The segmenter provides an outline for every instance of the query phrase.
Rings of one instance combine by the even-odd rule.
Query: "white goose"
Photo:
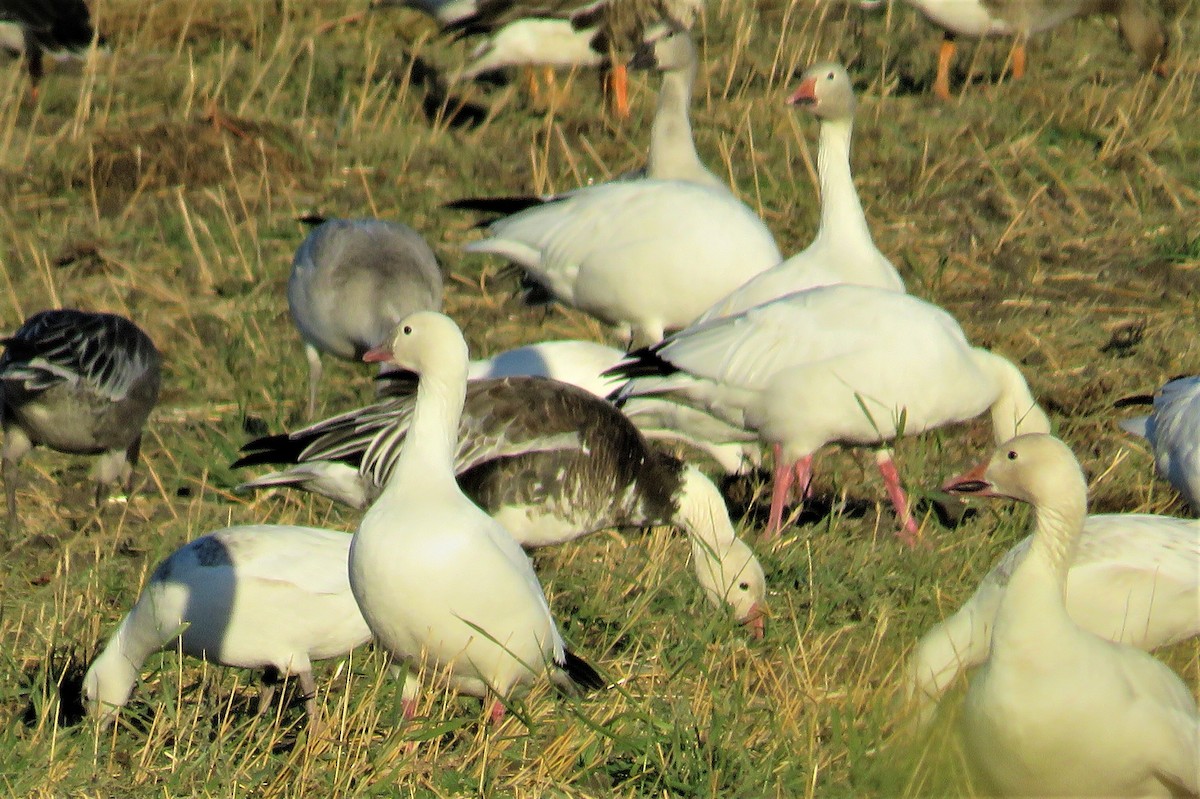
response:
[[[403,447],[376,502],[367,511],[352,541],[349,559],[350,584],[358,605],[378,643],[397,661],[428,666],[447,675],[455,690],[479,697],[493,696],[490,717],[499,722],[511,693],[549,672],[554,679],[597,688],[604,683],[589,665],[566,649],[529,559],[507,531],[470,501],[457,486],[454,469],[460,417],[466,392],[467,347],[457,326],[447,316],[421,311],[403,320],[386,344],[363,355],[368,362],[389,362],[419,374],[416,403]],[[412,712],[414,679],[405,687],[405,712]]]
[[[1031,503],[1037,518],[1032,543],[1012,573],[996,613],[989,658],[971,678],[962,716],[966,751],[986,783],[1002,796],[1054,796],[1161,797],[1200,794],[1200,722],[1194,697],[1175,673],[1143,651],[1102,639],[1073,623],[1064,604],[1069,568],[1086,518],[1087,488],[1084,475],[1069,448],[1048,435],[1025,435],[1002,444],[989,461],[945,485],[955,493],[1003,497]]]
[[[807,248],[753,278],[709,308],[697,321],[730,315],[788,294],[822,285],[849,283],[903,292],[906,288],[893,265],[875,246],[851,175],[850,152],[853,118],[856,102],[850,77],[843,66],[835,63],[820,63],[806,70],[797,89],[788,100],[789,104],[808,108],[821,120],[818,158],[821,204],[821,216],[817,236]]]
[[[1088,515],[1067,574],[1065,605],[1070,618],[1081,628],[1104,638],[1148,650],[1200,635],[1200,522],[1163,516],[1139,514]],[[1009,550],[983,579],[975,592],[956,613],[930,630],[919,640],[907,668],[908,697],[918,703],[921,724],[930,721],[938,701],[963,670],[986,662],[991,649],[991,635],[998,609],[1012,574],[1034,542],[1030,536]]]
[[[1196,513],[1200,513],[1200,376],[1184,376],[1169,381],[1152,397],[1130,397],[1117,402],[1117,407],[1124,407],[1137,404],[1153,404],[1153,412],[1149,415],[1122,421],[1119,425],[1125,430],[1146,439],[1153,453],[1158,473],[1172,484]]]
[[[144,661],[152,653],[169,648],[221,665],[265,670],[259,713],[270,707],[277,677],[286,673],[298,676],[310,721],[317,721],[316,688],[311,671],[312,661],[342,656],[371,638],[351,592],[346,568],[351,535],[315,528],[278,525],[251,525],[216,530],[183,546],[156,567],[139,598],[85,674],[84,691],[90,712],[103,723],[109,722],[128,701]]]
[[[707,598],[716,606],[726,605],[758,635],[762,632],[761,613],[765,599],[765,579],[756,557],[736,536],[720,491],[697,469],[649,447],[636,428],[612,404],[556,381],[532,378],[474,380],[467,386],[455,460],[459,485],[469,498],[493,517],[522,545],[530,548],[567,542],[600,530],[675,525],[690,534],[695,575]],[[263,464],[295,464],[289,468],[246,482],[240,489],[286,486],[314,492],[362,508],[374,500],[398,464],[415,406],[412,396],[403,396],[338,416],[288,435],[271,436],[248,443],[235,467]]]
[[[416,310],[440,310],[444,281],[435,255],[419,233],[400,223],[374,219],[324,219],[310,232],[296,252],[288,285],[288,302],[293,319],[304,340],[309,369],[308,417],[315,414],[317,387],[322,373],[321,352],[346,360],[358,360],[364,352],[382,342],[400,320]]]
[[[18,527],[16,504],[17,464],[34,446],[43,445],[60,452],[100,456],[92,471],[98,505],[109,484],[123,482],[126,492],[132,489],[133,469],[138,460],[144,425],[158,398],[161,379],[161,357],[150,338],[135,323],[115,314],[62,309],[40,312],[28,318],[12,336],[4,340],[5,350],[0,359],[0,427],[5,435],[0,453],[10,529]]]
[[[654,347],[634,353],[617,371],[631,379],[619,392],[619,398],[664,395],[699,405],[735,425],[751,428],[775,451],[775,479],[767,534],[773,537],[781,530],[783,505],[791,488],[804,495],[810,482],[813,454],[825,444],[879,445],[898,437],[970,419],[990,409],[995,437],[1000,442],[1019,432],[1048,431],[1049,421],[1034,401],[1020,372],[1007,359],[970,345],[955,320],[939,308],[906,294],[855,285],[834,285],[799,292],[733,316],[716,319],[680,331]],[[881,449],[876,459],[903,528],[901,537],[912,543],[918,533],[889,451]]]

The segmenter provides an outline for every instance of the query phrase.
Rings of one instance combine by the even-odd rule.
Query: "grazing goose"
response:
[[[45,52],[80,55],[96,40],[96,33],[92,26],[90,12],[83,0],[0,0],[0,20],[15,23],[20,27],[23,37],[23,50],[31,83],[31,92],[36,100],[40,80],[44,73],[43,59]]]
[[[1029,36],[1050,29],[1070,19],[1097,14],[1116,14],[1122,35],[1130,49],[1138,55],[1146,67],[1164,72],[1160,61],[1165,55],[1167,38],[1161,24],[1145,9],[1144,0],[907,0],[930,21],[944,29],[944,36],[938,58],[937,71],[933,89],[936,96],[944,100],[950,99],[949,72],[956,49],[956,37],[1016,36],[1012,57],[1012,73],[1015,80],[1023,77],[1026,65],[1026,41]]]
[[[318,720],[311,661],[338,657],[371,639],[350,589],[347,566],[351,535],[327,530],[283,525],[250,525],[221,529],[185,544],[158,565],[138,599],[87,672],[83,686],[89,709],[102,723],[108,723],[127,702],[146,658],[156,651],[179,648],[183,653],[222,665],[264,670],[264,687],[259,700],[259,713],[269,709],[279,675],[297,675],[311,723]]]
[[[1119,425],[1125,430],[1146,439],[1153,453],[1158,473],[1170,482],[1189,504],[1194,513],[1200,513],[1200,376],[1184,376],[1169,381],[1153,396],[1130,397],[1117,402],[1117,408],[1138,404],[1153,404],[1153,412],[1149,415],[1122,421]]]
[[[1100,638],[1077,625],[1068,614],[1065,602],[1069,571],[1087,514],[1087,484],[1076,459],[1063,443],[1047,435],[1023,435],[1002,444],[989,461],[945,485],[953,493],[1010,498],[1032,504],[1036,517],[1033,539],[1019,565],[1014,568],[995,614],[989,658],[971,678],[962,714],[965,750],[986,783],[1002,796],[1052,796],[1161,797],[1200,794],[1200,720],[1192,694],[1175,673],[1143,651]]]
[[[454,476],[460,423],[467,384],[468,349],[457,326],[446,315],[421,311],[404,319],[386,344],[363,354],[367,362],[389,362],[420,375],[415,402],[399,456],[384,464],[373,461],[375,453],[367,452],[364,469],[386,474],[379,497],[364,515],[350,547],[349,572],[352,592],[377,642],[389,653],[395,663],[406,662],[445,673],[457,691],[482,698],[493,696],[490,715],[495,723],[503,717],[511,693],[547,673],[557,682],[597,688],[605,684],[592,667],[566,649],[529,558],[506,530],[462,493]],[[405,686],[405,713],[412,713],[415,678]]]
[[[995,437],[1002,442],[1017,432],[1048,431],[1050,423],[1034,401],[1020,372],[1007,359],[970,345],[955,320],[938,307],[902,293],[855,285],[834,285],[799,292],[732,316],[715,319],[680,331],[654,347],[636,352],[614,372],[631,379],[617,394],[618,399],[663,395],[700,406],[734,425],[755,430],[775,451],[775,477],[767,535],[776,536],[781,531],[783,506],[791,487],[802,496],[808,491],[814,453],[825,444],[881,445],[902,434],[911,434],[970,419],[990,409]],[[882,449],[876,458],[908,543],[914,543],[918,528],[911,515],[889,450]]]
[[[321,352],[348,360],[358,360],[364,352],[382,342],[400,320],[416,310],[440,310],[444,281],[436,257],[422,237],[406,225],[377,219],[332,219],[319,223],[307,236],[295,254],[288,286],[288,299],[292,317],[303,338],[309,367],[308,416],[315,415],[317,387],[322,373]]]
[[[501,256],[516,264],[545,295],[577,308],[611,324],[632,327],[634,345],[647,346],[660,340],[665,330],[683,327],[723,296],[781,260],[773,237],[761,219],[728,192],[681,181],[638,180],[620,181],[587,187],[500,219],[489,225],[489,237],[466,245],[466,251]]]
[[[817,286],[844,283],[871,286],[901,292],[906,291],[903,282],[890,262],[875,246],[851,175],[850,149],[853,118],[856,102],[850,77],[842,65],[822,62],[806,70],[797,89],[788,100],[789,104],[808,108],[821,120],[818,158],[821,204],[821,219],[816,237],[807,248],[753,278],[708,309],[697,321],[730,315],[788,294]]]
[[[16,496],[16,465],[37,444],[65,453],[101,456],[92,471],[98,505],[108,484],[124,481],[126,493],[132,489],[132,475],[139,456],[143,426],[158,397],[161,375],[161,357],[149,337],[133,322],[113,314],[63,309],[39,312],[27,319],[11,337],[3,341],[6,348],[0,359],[0,426],[5,434],[1,454],[10,530],[17,527]]]
[[[454,467],[465,495],[499,522],[524,547],[559,544],[604,529],[677,525],[692,539],[695,574],[707,597],[729,604],[738,620],[755,626],[766,594],[761,566],[735,534],[724,501],[716,487],[698,470],[649,447],[636,428],[612,405],[571,386],[535,377],[474,380],[467,386]],[[412,396],[394,398],[325,421],[289,435],[272,436],[248,443],[235,467],[263,464],[292,464],[296,466],[244,483],[240,489],[288,486],[317,493],[360,508],[373,501],[396,467],[403,451],[403,437],[415,410]]]
[[[1200,635],[1200,522],[1155,515],[1130,514],[1088,515],[1067,575],[1065,604],[1068,614],[1079,627],[1101,637],[1149,650]],[[1032,546],[1032,536],[1020,542],[998,561],[960,610],[922,636],[907,667],[909,698],[919,701],[921,724],[930,720],[938,701],[962,671],[986,661],[991,648],[991,634],[999,606],[1014,570]]]

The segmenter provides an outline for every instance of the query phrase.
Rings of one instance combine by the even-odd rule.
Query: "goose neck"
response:
[[[850,153],[853,119],[849,118],[823,120],[820,128],[818,158],[818,171],[821,194],[821,214],[818,238],[824,235],[844,236],[848,233],[870,236],[865,217],[851,174]]]
[[[402,485],[423,492],[440,485],[456,486],[454,466],[458,442],[458,430],[466,393],[465,362],[458,369],[448,369],[449,364],[442,364],[442,369],[430,369],[420,377],[412,420],[407,432],[396,467],[384,490],[386,494]]]
[[[695,68],[674,70],[664,73],[656,113],[652,124],[649,160],[649,176],[658,179],[687,179],[695,170],[704,170],[696,150],[689,115],[692,84],[695,72]]]
[[[724,499],[714,483],[693,466],[685,466],[682,474],[678,496],[678,523],[696,543],[706,551],[710,557],[715,553],[724,552],[736,536]]]
[[[1055,502],[1037,506],[1034,536],[1026,556],[1013,572],[1003,601],[1006,617],[1016,616],[1036,620],[1040,624],[1053,615],[1066,618],[1065,599],[1068,571],[1073,560],[1078,538],[1086,517],[1086,489],[1078,496],[1060,495]]]

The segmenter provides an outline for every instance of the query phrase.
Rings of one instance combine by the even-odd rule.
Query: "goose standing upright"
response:
[[[821,120],[818,154],[818,172],[820,183],[821,217],[816,237],[807,248],[749,280],[709,308],[696,322],[733,314],[791,293],[819,286],[846,283],[904,292],[905,286],[895,268],[875,245],[852,178],[850,160],[852,127],[856,101],[850,77],[844,67],[835,63],[819,63],[806,70],[797,89],[787,101],[791,105],[806,107]]]
[[[1189,505],[1194,513],[1200,513],[1200,376],[1177,377],[1163,385],[1153,397],[1143,396],[1126,398],[1117,402],[1117,408],[1141,404],[1153,404],[1152,414],[1119,422],[1122,429],[1146,439],[1153,453],[1158,473],[1172,484]]]
[[[370,632],[352,596],[346,567],[351,539],[349,534],[314,528],[280,525],[250,525],[221,529],[185,544],[156,567],[139,598],[90,667],[84,679],[84,692],[90,711],[102,724],[109,722],[128,701],[143,663],[150,654],[176,645],[184,653],[216,664],[264,670],[264,686],[259,703],[260,714],[270,707],[277,678],[288,673],[298,677],[310,722],[317,723],[316,686],[311,673],[311,662],[341,656],[370,639]]]
[[[808,492],[814,452],[826,444],[879,445],[898,437],[970,419],[989,409],[996,439],[1002,441],[1019,432],[1049,431],[1049,420],[1037,406],[1021,373],[1004,357],[970,346],[957,322],[942,309],[906,294],[849,284],[820,287],[792,294],[733,316],[714,319],[680,331],[652,348],[635,352],[615,372],[631,379],[617,393],[618,400],[641,396],[668,396],[705,408],[731,424],[755,430],[775,451],[775,474],[767,536],[779,535],[785,499],[793,487],[802,497]],[[889,450],[881,449],[875,457],[909,544],[914,543],[918,532]]]
[[[0,453],[10,529],[16,529],[16,466],[35,445],[41,444],[60,452],[100,456],[91,473],[97,484],[95,498],[98,505],[107,485],[123,481],[127,492],[132,489],[133,469],[139,457],[143,427],[158,398],[161,376],[161,356],[150,339],[135,323],[115,314],[62,309],[41,312],[29,317],[5,344],[6,350],[0,358],[0,425],[5,437]]]
[[[324,219],[310,232],[296,252],[288,285],[288,301],[292,317],[304,340],[309,369],[308,417],[315,415],[317,388],[322,373],[321,352],[347,360],[358,360],[363,353],[382,342],[402,318],[418,310],[440,310],[444,281],[436,257],[422,237],[406,225],[377,219]]]
[[[1060,796],[1159,797],[1200,794],[1200,723],[1194,698],[1175,672],[1142,651],[1099,638],[1071,621],[1064,602],[1069,569],[1087,514],[1087,484],[1071,450],[1049,435],[1024,435],[1002,444],[988,461],[945,485],[953,493],[1010,498],[1032,504],[1037,518],[1032,543],[1012,573],[996,613],[989,658],[972,677],[962,714],[965,748],[983,779],[1003,796]]]
[[[459,328],[446,316],[432,312],[419,312],[404,319],[385,344],[363,354],[366,362],[389,362],[419,374],[416,402],[404,445],[379,496],[363,518],[351,544],[349,570],[352,592],[376,640],[393,659],[444,671],[456,690],[482,698],[492,695],[491,718],[497,722],[503,717],[508,696],[545,673],[588,687],[602,687],[600,676],[585,662],[566,649],[530,561],[511,535],[467,498],[457,485],[454,468],[460,418],[466,393],[468,352]],[[412,684],[405,689],[406,712],[412,712]]]

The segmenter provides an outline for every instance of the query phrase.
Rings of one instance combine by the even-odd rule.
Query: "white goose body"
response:
[[[1200,376],[1175,378],[1162,386],[1152,399],[1154,411],[1149,415],[1120,422],[1122,428],[1146,439],[1153,453],[1158,473],[1170,482],[1191,507],[1194,513],[1200,513]],[[1134,404],[1123,400],[1122,405]]]
[[[85,676],[85,696],[92,712],[104,722],[128,701],[142,664],[151,653],[178,646],[184,653],[218,664],[297,675],[305,692],[310,717],[314,715],[312,661],[341,656],[370,639],[370,634],[351,593],[346,568],[351,535],[327,530],[283,525],[248,525],[219,530],[187,543],[157,566],[139,597]],[[271,701],[269,687],[260,701],[260,709]]]
[[[972,677],[962,715],[964,739],[969,756],[989,786],[1003,796],[1083,796],[1134,797],[1200,794],[1200,721],[1192,694],[1170,669],[1142,651],[1099,638],[1071,621],[1064,603],[1068,570],[1086,515],[1086,483],[1074,457],[1064,444],[1046,435],[1028,435],[1005,442],[988,463],[946,485],[952,491],[1016,498],[1034,504],[1037,520],[1034,538],[1020,564],[1015,568],[999,605],[992,632],[990,657]]]
[[[520,266],[528,277],[556,299],[613,325],[632,326],[634,342],[644,346],[660,340],[665,330],[684,327],[718,299],[782,260],[771,233],[759,218],[728,192],[682,181],[637,180],[615,182],[583,188],[555,200],[525,210],[491,223],[488,238],[466,245],[466,251],[499,255]]]
[[[798,291],[825,285],[848,283],[904,292],[905,286],[893,265],[875,246],[851,174],[850,151],[855,99],[849,75],[841,64],[821,63],[807,69],[799,87],[789,100],[790,104],[808,107],[821,119],[818,158],[821,204],[820,226],[813,242],[805,249],[753,278],[710,307],[696,322],[733,314]]]
[[[1200,522],[1146,514],[1106,514],[1088,516],[1068,571],[1065,602],[1068,614],[1079,627],[1106,639],[1149,650],[1200,635]],[[930,719],[937,702],[963,670],[987,661],[991,646],[991,632],[999,605],[1012,573],[1032,544],[1031,536],[1010,549],[985,576],[975,593],[960,609],[921,638],[908,665],[908,695],[919,702],[922,723]]]
[[[581,661],[568,655],[528,557],[508,532],[467,498],[458,487],[453,470],[460,418],[466,390],[467,350],[458,328],[444,315],[425,311],[406,318],[386,346],[368,352],[365,359],[390,361],[420,374],[416,404],[402,450],[378,499],[365,514],[352,543],[349,560],[350,587],[373,634],[394,659],[444,672],[456,690],[483,698],[490,693],[503,698],[546,672],[575,667]],[[492,706],[493,719],[504,713],[499,700]]]

